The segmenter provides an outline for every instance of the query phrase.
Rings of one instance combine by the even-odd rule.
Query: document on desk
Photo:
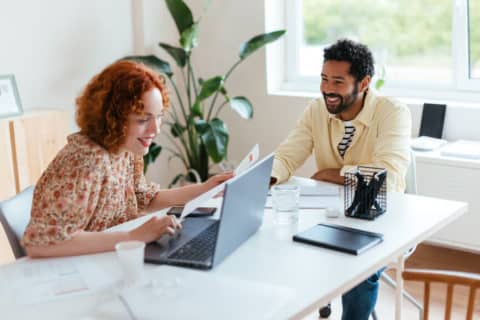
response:
[[[62,258],[35,260],[26,261],[18,264],[15,269],[9,280],[10,294],[12,294],[20,304],[32,304],[50,301],[73,295],[90,293],[94,291],[108,286],[114,283],[114,279],[103,270],[98,267],[86,257],[69,257],[67,258]]]
[[[301,209],[314,209],[339,208],[341,207],[340,198],[339,196],[300,196],[299,207]],[[273,208],[272,198],[269,194],[266,201],[265,208]]]
[[[300,177],[293,177],[285,184],[291,184],[300,185],[300,192],[301,196],[340,196],[340,191],[343,186],[337,184],[321,181]]]
[[[293,177],[284,184],[295,185],[300,185],[300,200],[299,205],[300,209],[323,209],[331,207],[332,208],[341,208],[342,205],[341,200],[341,194],[343,186],[331,183],[300,177]],[[268,208],[273,208],[272,199],[269,191],[265,207]]]
[[[217,194],[223,191],[225,183],[219,185],[202,194],[186,203],[183,210],[179,220],[182,221],[192,212],[199,207],[204,203],[212,198]],[[248,169],[258,160],[259,152],[259,147],[257,143],[244,158],[237,167],[234,171],[235,175],[240,175]]]
[[[137,319],[158,319],[161,311],[161,319],[236,319],[240,320],[249,319],[277,319],[286,316],[279,311],[295,296],[293,290],[285,287],[259,282],[254,282],[228,276],[222,276],[216,275],[211,272],[206,273],[197,271],[166,266],[162,266],[148,275],[153,281],[154,285],[144,288],[126,290],[122,292],[123,299],[128,305],[133,317]],[[238,301],[248,301],[245,308],[237,311]]]

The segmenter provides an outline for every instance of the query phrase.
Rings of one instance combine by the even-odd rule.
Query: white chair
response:
[[[34,186],[30,186],[15,196],[0,203],[0,222],[4,230],[14,255],[16,259],[20,258],[26,255],[25,251],[21,245],[21,240],[24,232],[29,221],[33,197]]]

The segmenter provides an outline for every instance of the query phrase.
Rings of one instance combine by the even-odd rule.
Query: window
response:
[[[340,38],[348,38],[367,44],[373,53],[376,63],[376,78],[385,76],[386,84],[384,90],[396,95],[426,98],[426,91],[432,97],[444,99],[447,92],[452,99],[459,100],[459,93],[469,95],[477,101],[480,96],[480,0],[424,0],[420,1],[406,0],[299,0],[295,1],[285,0],[285,17],[287,28],[285,87],[293,90],[303,88],[318,90],[319,77],[322,66],[323,49]]]
[[[480,77],[480,0],[469,0],[469,40],[469,77],[479,79]]]

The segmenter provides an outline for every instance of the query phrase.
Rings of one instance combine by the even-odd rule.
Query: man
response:
[[[272,174],[272,183],[280,183],[286,181],[305,161],[313,153],[316,161],[317,171],[311,178],[343,185],[345,171],[357,165],[387,168],[387,190],[404,192],[406,171],[409,164],[409,142],[411,130],[411,116],[408,108],[396,100],[378,95],[376,91],[369,87],[374,71],[374,61],[370,50],[364,45],[348,40],[340,40],[324,50],[324,61],[321,76],[320,90],[323,97],[312,101],[304,112],[294,129],[276,151]],[[379,271],[368,279],[342,296],[343,314],[341,319],[368,320],[377,300]]]

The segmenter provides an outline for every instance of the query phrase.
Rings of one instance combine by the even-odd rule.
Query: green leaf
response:
[[[121,59],[122,60],[127,60],[142,63],[158,72],[162,73],[170,77],[173,75],[170,65],[168,62],[164,61],[153,55],[149,55],[145,56],[128,56]]]
[[[180,42],[180,43],[182,47],[186,52],[190,52],[192,49],[198,45],[198,25],[199,24],[195,23],[181,33]]]
[[[285,34],[286,30],[279,30],[272,32],[259,35],[252,38],[245,43],[241,45],[239,56],[242,60],[263,46],[276,40]]]
[[[150,164],[154,162],[159,155],[162,149],[162,147],[154,142],[152,142],[147,153],[143,156],[144,166],[144,175],[147,171],[147,169]]]
[[[199,116],[197,117],[203,118],[203,115],[200,104],[197,100],[191,108],[191,114],[194,116]]]
[[[197,102],[199,102],[206,99],[221,88],[223,85],[223,77],[221,76],[216,76],[214,77],[209,79],[203,82],[202,85],[201,90],[199,94],[196,99]]]
[[[375,88],[378,90],[380,90],[383,86],[385,82],[385,80],[383,79],[378,79],[375,83]]]
[[[251,119],[253,116],[253,109],[252,105],[249,100],[245,97],[241,96],[237,96],[230,99],[229,101],[231,108],[237,112],[242,118],[247,119]]]
[[[197,119],[195,122],[195,128],[197,132],[201,135],[205,133],[208,129],[209,125],[208,121],[201,119]]]
[[[213,161],[213,162],[217,163],[221,161],[226,158],[229,136],[228,131],[223,121],[217,118],[215,118],[210,121],[201,120],[197,120],[195,124],[197,131],[200,135],[201,139],[205,146],[208,154]]]
[[[168,188],[170,188],[174,186],[180,179],[185,178],[185,175],[183,174],[177,174],[172,180],[168,186]]]
[[[170,13],[174,20],[178,30],[180,35],[181,34],[194,23],[193,20],[193,16],[191,11],[185,3],[181,0],[165,0]]]
[[[175,47],[172,46],[165,43],[159,43],[159,46],[169,53],[170,56],[174,59],[178,66],[183,68],[186,64],[187,58],[187,54],[185,50],[181,48]]]
[[[172,136],[177,137],[178,137],[187,129],[179,123],[177,122],[175,122],[175,123],[171,125],[171,132]]]

